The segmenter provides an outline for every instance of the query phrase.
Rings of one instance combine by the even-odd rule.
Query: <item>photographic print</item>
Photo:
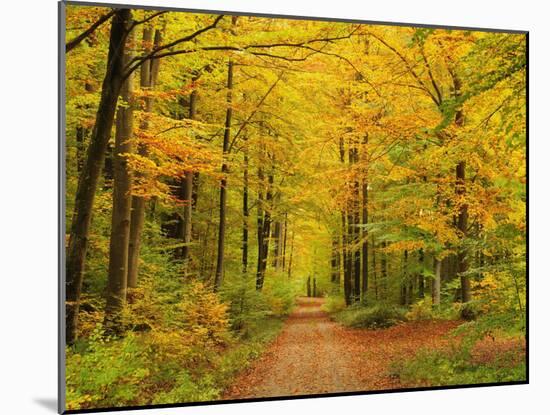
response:
[[[61,228],[60,232],[61,284],[60,411],[71,412],[238,401],[527,383],[527,32],[189,10],[60,2]]]

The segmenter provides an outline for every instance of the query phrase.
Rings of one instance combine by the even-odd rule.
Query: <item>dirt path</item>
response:
[[[407,323],[384,330],[363,330],[346,328],[330,320],[327,314],[321,309],[323,299],[299,298],[297,308],[289,317],[281,333],[259,360],[237,378],[235,382],[225,393],[223,399],[229,399],[299,395],[400,388],[400,383],[390,375],[390,362],[398,358],[412,356],[420,347],[439,347],[445,344],[444,335],[458,324],[454,322],[435,322]]]

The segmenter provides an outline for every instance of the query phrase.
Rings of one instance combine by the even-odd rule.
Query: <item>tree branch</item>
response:
[[[261,99],[249,116],[241,125],[239,129],[233,138],[228,149],[228,153],[230,153],[237,139],[244,128],[251,120],[258,111],[261,106],[269,95],[271,93],[282,78],[284,74],[284,71],[281,71],[278,77],[274,83],[270,87]]]
[[[203,28],[202,28],[191,34],[175,40],[169,43],[154,48],[151,52],[144,56],[133,58],[128,64],[125,69],[125,77],[137,69],[144,61],[152,59],[157,59],[165,56],[169,56],[171,55],[170,51],[164,54],[159,54],[158,52],[172,47],[184,42],[187,42],[192,40],[203,33],[212,29],[215,28],[224,16],[225,15],[220,15],[209,25]]]
[[[102,16],[86,30],[76,37],[70,41],[66,43],[65,48],[65,53],[69,52],[89,36],[98,28],[115,14],[116,9],[112,9],[111,11]]]
[[[264,56],[289,61],[303,61],[313,54],[300,58],[295,58],[282,56],[259,51],[254,51],[251,49],[268,49],[282,47],[293,47],[309,49],[309,44],[323,42],[331,42],[350,38],[358,30],[359,26],[352,31],[348,35],[329,38],[318,38],[296,43],[253,44],[240,47],[223,45],[217,46],[208,46],[192,49],[175,50],[159,53],[158,52],[191,40],[205,31],[215,28],[218,23],[224,16],[220,15],[212,24],[188,36],[176,40],[168,44],[156,48],[147,55],[134,58],[128,65],[126,71],[126,76],[138,68],[143,61],[150,59],[156,59],[169,56],[173,56],[192,53],[200,51],[247,51],[256,56]]]
[[[385,46],[393,52],[405,65],[408,71],[415,79],[418,83],[421,89],[425,91],[435,104],[439,107],[439,103],[437,97],[429,90],[421,79],[419,75],[415,72],[413,68],[405,57],[394,47],[385,41],[385,40],[371,32],[368,32],[368,34],[376,39]]]
[[[141,24],[143,24],[151,20],[160,15],[167,13],[166,11],[162,11],[155,13],[142,20],[133,22],[130,29],[128,30],[130,31],[137,26]]]

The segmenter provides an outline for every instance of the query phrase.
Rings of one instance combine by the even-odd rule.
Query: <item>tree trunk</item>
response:
[[[247,139],[245,136],[242,141],[245,141],[244,147],[244,151],[243,182],[243,204],[242,208],[243,216],[242,247],[242,268],[243,274],[247,274],[248,264],[248,246],[249,242],[248,231],[249,213],[248,200],[249,182],[248,173],[249,163],[248,154]]]
[[[368,275],[369,271],[368,264],[368,231],[364,226],[362,229],[362,264],[361,268],[362,274],[362,287],[361,296],[363,300],[366,300],[368,289]],[[364,180],[362,186],[362,223],[365,227],[368,223],[368,184],[366,180]]]
[[[460,276],[461,284],[461,294],[462,302],[469,302],[471,299],[471,295],[470,280],[469,276],[465,274],[468,270],[468,264],[466,248],[462,244],[457,255],[458,263],[458,272]],[[468,213],[467,206],[463,201],[460,206],[459,214],[457,222],[457,228],[460,232],[462,241],[466,239]],[[465,162],[461,162],[456,166],[457,195],[465,195]]]
[[[93,205],[99,179],[112,129],[118,97],[123,83],[123,57],[128,29],[131,18],[131,11],[127,9],[118,9],[113,16],[110,34],[109,49],[107,61],[107,68],[103,82],[100,101],[86,157],[79,178],[67,253],[66,272],[66,344],[72,344],[76,338],[80,297],[82,288],[83,276]]]
[[[182,197],[185,202],[182,221],[182,239],[184,244],[181,251],[181,258],[183,266],[183,274],[188,276],[189,270],[189,264],[190,244],[192,240],[192,222],[193,200],[193,189],[194,175],[193,171],[188,170],[182,180]],[[194,121],[196,114],[196,109],[197,91],[193,90],[190,95],[189,108],[189,119]]]
[[[288,223],[287,216],[288,216],[286,212],[285,213],[284,217],[285,217],[283,228],[283,241],[282,262],[282,269],[283,273],[285,271],[286,263],[286,257],[287,237],[287,221]]]
[[[332,237],[331,258],[331,282],[334,284],[339,284],[339,246],[338,235]]]
[[[425,297],[425,280],[423,272],[424,270],[424,253],[423,249],[419,249],[419,261],[421,266],[421,270],[418,275],[418,298],[422,299],[423,298]]]
[[[292,265],[294,246],[294,238],[295,236],[293,231],[292,234],[290,245],[290,249],[288,267],[288,279],[290,280],[292,276]]]
[[[351,226],[349,230],[352,245],[356,245],[358,241],[360,233],[359,225],[359,183],[357,178],[355,178],[352,184],[351,222]],[[359,301],[361,292],[361,257],[360,259],[361,252],[356,246],[353,251],[353,292],[352,296],[354,301]],[[350,145],[349,154],[349,159],[350,167],[358,162],[358,152],[357,148],[352,148]]]
[[[466,194],[466,162],[463,160],[456,165],[456,194],[459,200],[459,214],[457,220],[456,226],[459,232],[461,240],[461,245],[458,254],[458,272],[460,276],[461,284],[461,296],[462,302],[469,302],[471,298],[470,278],[466,274],[469,268],[468,264],[466,248],[464,242],[467,236],[468,220],[468,205],[463,199]],[[461,88],[461,80],[451,71],[454,87],[454,93],[455,97],[459,97],[462,93]],[[456,112],[454,122],[456,127],[463,127],[465,122],[463,113],[461,109]]]
[[[372,242],[371,246],[372,256],[372,261],[373,279],[375,295],[375,299],[378,300],[379,296],[379,286],[377,278],[376,261],[376,249],[374,236],[372,236]]]
[[[256,283],[256,290],[262,290],[267,266],[269,248],[269,240],[271,225],[271,215],[270,210],[272,207],[271,203],[273,199],[272,187],[274,182],[273,169],[272,165],[272,171],[268,176],[268,182],[265,200],[267,208],[263,210],[263,214],[261,242],[261,256],[258,260],[258,267]]]
[[[137,287],[139,268],[139,259],[142,233],[145,220],[145,215],[146,201],[143,197],[137,196],[132,196],[132,206],[128,263],[128,287],[133,288]],[[140,67],[140,87],[146,90],[150,90],[154,89],[158,75],[159,65],[159,59],[144,61]],[[153,110],[154,99],[150,96],[144,98],[145,116],[139,128],[144,131],[149,128],[148,116]],[[143,42],[146,52],[151,50],[152,29],[145,26],[143,30]],[[143,157],[148,157],[148,148],[143,144],[138,145],[138,154]],[[161,32],[156,29],[154,40],[155,47],[161,44]]]
[[[123,333],[122,316],[122,311],[126,301],[127,281],[128,253],[132,199],[131,194],[132,174],[128,166],[126,154],[133,153],[133,108],[134,104],[133,91],[133,74],[129,74],[122,87],[121,94],[124,104],[119,106],[117,114],[115,140],[113,158],[113,200],[109,258],[108,276],[104,325],[105,333],[109,335],[119,335]],[[125,66],[133,58],[133,54],[126,48],[124,56]],[[133,30],[128,36],[131,43],[133,37]]]
[[[388,272],[387,255],[385,252],[382,252],[381,257],[381,280],[382,292],[385,300],[387,296],[388,281],[387,280],[388,276]],[[386,249],[386,242],[382,240],[381,245],[382,249]]]
[[[441,260],[440,260],[436,258],[435,261],[435,273],[433,282],[432,287],[432,304],[438,306],[440,303],[441,280],[441,264],[442,266]]]
[[[344,296],[346,305],[350,305],[352,301],[352,284],[351,286],[352,268],[351,253],[349,247],[350,238],[349,225],[349,220],[350,216],[344,207],[341,212],[342,232],[342,254],[343,258]],[[345,165],[345,143],[343,138],[339,138],[339,148],[340,162]]]
[[[408,305],[410,296],[408,292],[409,283],[408,266],[408,251],[404,249],[403,258],[402,278],[401,287],[401,305]]]
[[[362,222],[363,228],[361,229],[362,245],[362,253],[361,275],[362,281],[361,297],[365,302],[366,300],[368,289],[368,276],[369,272],[368,263],[368,231],[366,227],[368,224],[368,190],[367,171],[366,166],[363,166],[362,174],[363,174],[361,189],[361,206]],[[363,142],[364,146],[361,153],[363,163],[366,164],[368,154],[366,145],[368,144],[368,134],[366,134]]]
[[[273,237],[274,242],[273,255],[273,267],[278,271],[280,267],[280,259],[279,257],[281,253],[281,240],[282,242],[281,233],[281,222],[276,220],[274,224]]]
[[[263,227],[264,215],[263,208],[264,198],[263,194],[265,182],[264,178],[263,169],[261,166],[264,160],[260,160],[260,165],[258,168],[258,192],[257,215],[257,237],[258,251],[257,256],[256,279],[256,290],[260,289],[260,283],[261,267],[261,262],[263,258]]]
[[[346,304],[349,305],[353,302],[353,287],[352,283],[353,271],[353,254],[349,246],[352,244],[352,232],[353,228],[352,221],[353,216],[348,213],[346,216],[346,226],[344,239],[345,251],[345,263],[344,286],[344,293]]]
[[[217,292],[220,288],[222,283],[224,268],[224,250],[226,226],[227,181],[228,167],[226,159],[228,155],[230,140],[232,117],[232,101],[233,79],[233,61],[230,59],[228,63],[227,80],[227,90],[226,103],[227,107],[223,141],[223,159],[221,171],[222,173],[222,178],[220,182],[219,223],[217,258],[216,269],[214,283],[214,291]]]

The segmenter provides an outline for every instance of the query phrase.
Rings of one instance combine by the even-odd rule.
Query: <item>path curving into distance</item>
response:
[[[321,309],[324,299],[302,297],[298,299],[296,308],[286,321],[281,333],[258,360],[245,370],[225,392],[222,399],[238,399],[317,394],[388,389],[395,389],[403,387],[396,378],[391,376],[391,362],[397,359],[412,356],[421,348],[443,347],[447,342],[445,335],[459,323],[446,321],[405,323],[388,329],[371,330],[347,328],[331,320],[326,312]]]

